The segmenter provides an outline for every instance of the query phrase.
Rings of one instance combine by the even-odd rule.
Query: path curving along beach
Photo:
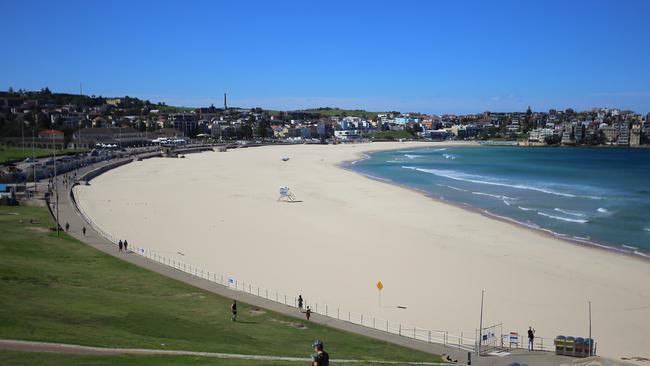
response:
[[[432,200],[419,193],[365,177],[339,167],[342,162],[358,159],[361,153],[378,149],[411,148],[422,144],[377,143],[361,145],[312,145],[274,146],[190,155],[185,159],[152,159],[129,164],[96,177],[90,186],[75,186],[75,195],[82,210],[105,231],[128,240],[131,245],[149,249],[247,283],[291,294],[301,293],[308,303],[437,330],[473,337],[478,326],[481,289],[486,291],[484,324],[503,323],[504,332],[515,331],[523,334],[530,324],[536,328],[538,336],[553,337],[558,334],[588,336],[587,300],[593,303],[593,333],[600,355],[619,357],[650,357],[646,335],[650,328],[650,265],[641,260],[571,244],[469,211]],[[279,186],[289,186],[300,203],[277,203]],[[380,279],[384,285],[380,307],[375,283]]]

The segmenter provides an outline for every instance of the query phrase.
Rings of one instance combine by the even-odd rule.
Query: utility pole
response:
[[[35,126],[32,126],[32,164],[33,170],[34,190],[34,197],[36,196],[37,190],[37,183],[36,170],[35,149]]]
[[[589,323],[589,356],[591,356],[593,351],[592,329],[591,318],[591,301],[588,301],[588,305]]]
[[[56,198],[56,227],[57,237],[60,235],[59,230],[59,202],[58,185],[58,181],[56,163],[56,147],[54,139],[54,130],[51,130],[52,138],[53,152],[54,174],[54,187]]]
[[[480,317],[480,321],[478,339],[478,345],[477,356],[480,357],[480,353],[482,342],[482,327],[483,311],[484,291],[485,290],[482,290],[481,295],[481,304]]]

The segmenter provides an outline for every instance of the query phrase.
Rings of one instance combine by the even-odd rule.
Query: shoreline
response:
[[[92,186],[75,187],[79,202],[91,220],[116,237],[128,238],[130,244],[230,276],[242,282],[274,289],[286,294],[300,293],[312,304],[342,306],[341,310],[431,329],[442,329],[472,337],[478,321],[475,294],[483,289],[488,293],[487,323],[503,323],[503,331],[523,331],[531,323],[538,326],[540,336],[553,337],[557,334],[584,336],[582,323],[566,310],[581,309],[583,299],[593,299],[598,326],[594,335],[603,356],[647,356],[644,347],[639,347],[641,331],[650,330],[645,304],[650,301],[649,274],[645,263],[601,251],[586,250],[584,245],[567,246],[565,241],[538,231],[522,230],[523,226],[490,217],[481,212],[436,199],[417,190],[372,178],[340,166],[378,150],[452,146],[439,143],[372,144],[364,146],[273,146],[256,149],[237,149],[227,153],[196,154],[186,159],[153,159],[124,166],[98,177]],[[302,203],[277,204],[277,186],[289,185]],[[374,284],[379,279],[386,285],[384,305],[378,307]],[[313,269],[312,260],[328,264],[322,269]],[[633,335],[634,343],[621,340],[621,334]]]
[[[401,149],[397,148],[395,149],[377,150],[369,152],[359,152],[361,158],[354,160],[341,162],[338,166],[342,169],[348,170],[372,180],[389,184],[424,195],[427,198],[439,203],[448,205],[466,210],[474,213],[478,213],[488,218],[529,230],[543,236],[555,239],[570,244],[592,249],[605,251],[612,254],[625,256],[638,259],[645,263],[650,264],[650,254],[638,251],[639,247],[635,250],[631,249],[619,248],[608,244],[586,239],[577,238],[568,234],[558,233],[546,228],[539,226],[528,225],[515,219],[493,213],[488,210],[477,207],[467,204],[463,204],[447,200],[440,196],[436,196],[432,193],[414,188],[407,185],[398,183],[388,178],[378,177],[355,170],[353,165],[357,162],[372,159],[372,153],[399,150]],[[449,147],[455,147],[459,146],[466,147],[481,147],[478,144],[474,145],[464,144],[452,145],[450,143]],[[413,149],[426,149],[431,147],[413,147]]]

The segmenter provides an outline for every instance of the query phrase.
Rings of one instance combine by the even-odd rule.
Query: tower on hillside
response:
[[[225,110],[229,109],[227,107],[227,95],[228,94],[224,93],[224,110]]]

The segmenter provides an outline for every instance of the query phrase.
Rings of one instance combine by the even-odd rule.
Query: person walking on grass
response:
[[[305,312],[306,319],[309,321],[310,320],[311,312],[312,312],[310,307],[308,305]]]
[[[234,322],[236,322],[237,312],[237,305],[236,300],[233,300],[233,304],[231,306],[231,311],[232,315],[231,320]]]
[[[82,229],[83,236],[85,237],[86,235],[86,229],[85,225]]]
[[[119,252],[122,252],[123,246],[122,240],[119,240],[118,244]]]
[[[301,295],[299,295],[297,300],[298,304],[298,307],[301,312],[303,308],[303,299]]]
[[[125,253],[126,252],[128,252],[128,243],[126,239],[125,238],[123,245]]]
[[[533,351],[533,347],[535,335],[535,329],[532,328],[532,326],[529,326],[529,328],[527,332],[528,334],[528,351]]]
[[[323,350],[324,346],[323,341],[317,340],[312,344],[313,350],[314,348],[315,353],[311,355],[312,361],[312,366],[329,366],[329,354]]]

